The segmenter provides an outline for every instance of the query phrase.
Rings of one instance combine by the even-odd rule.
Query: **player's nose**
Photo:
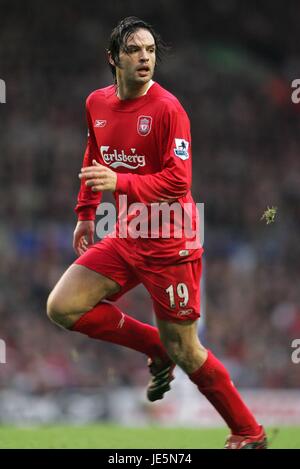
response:
[[[149,54],[147,50],[143,48],[141,50],[139,59],[144,62],[149,61]]]

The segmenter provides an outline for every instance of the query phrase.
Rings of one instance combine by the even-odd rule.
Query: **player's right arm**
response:
[[[73,247],[75,251],[78,256],[82,255],[88,248],[88,246],[93,244],[94,240],[95,222],[92,220],[81,221],[79,220],[76,225],[73,235]]]
[[[100,202],[102,194],[101,192],[93,192],[90,187],[86,186],[85,180],[81,180],[80,188],[77,199],[77,204],[75,208],[78,217],[78,221],[74,231],[73,240],[73,247],[77,255],[82,255],[87,249],[89,245],[93,244],[94,240],[95,222],[94,223],[97,208]],[[86,108],[88,128],[88,135],[87,144],[83,160],[83,167],[92,166],[92,162],[94,159],[98,161],[99,159],[98,150],[93,128],[92,122],[89,111],[89,97],[86,103]]]

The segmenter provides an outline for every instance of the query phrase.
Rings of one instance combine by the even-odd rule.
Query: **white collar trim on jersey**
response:
[[[146,89],[145,93],[142,93],[144,94],[140,96],[142,96],[146,95],[151,87],[155,82],[151,79],[149,82],[148,88]]]

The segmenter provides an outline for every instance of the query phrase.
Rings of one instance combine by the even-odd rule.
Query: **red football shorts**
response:
[[[157,265],[136,255],[133,249],[128,249],[128,245],[123,239],[107,237],[100,242],[93,245],[82,255],[74,263],[85,267],[113,280],[120,285],[121,289],[118,293],[106,298],[110,302],[118,299],[125,293],[141,283],[145,286],[151,296],[156,316],[161,320],[172,321],[195,320],[200,317],[200,282],[202,266],[201,258],[194,260],[174,265]]]

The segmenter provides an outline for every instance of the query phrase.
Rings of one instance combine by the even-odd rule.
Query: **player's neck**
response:
[[[126,84],[119,81],[117,84],[117,91],[116,91],[118,98],[122,100],[131,99],[137,98],[147,94],[148,91],[154,82],[155,81],[151,80],[145,84],[141,86],[135,87],[131,87]]]

